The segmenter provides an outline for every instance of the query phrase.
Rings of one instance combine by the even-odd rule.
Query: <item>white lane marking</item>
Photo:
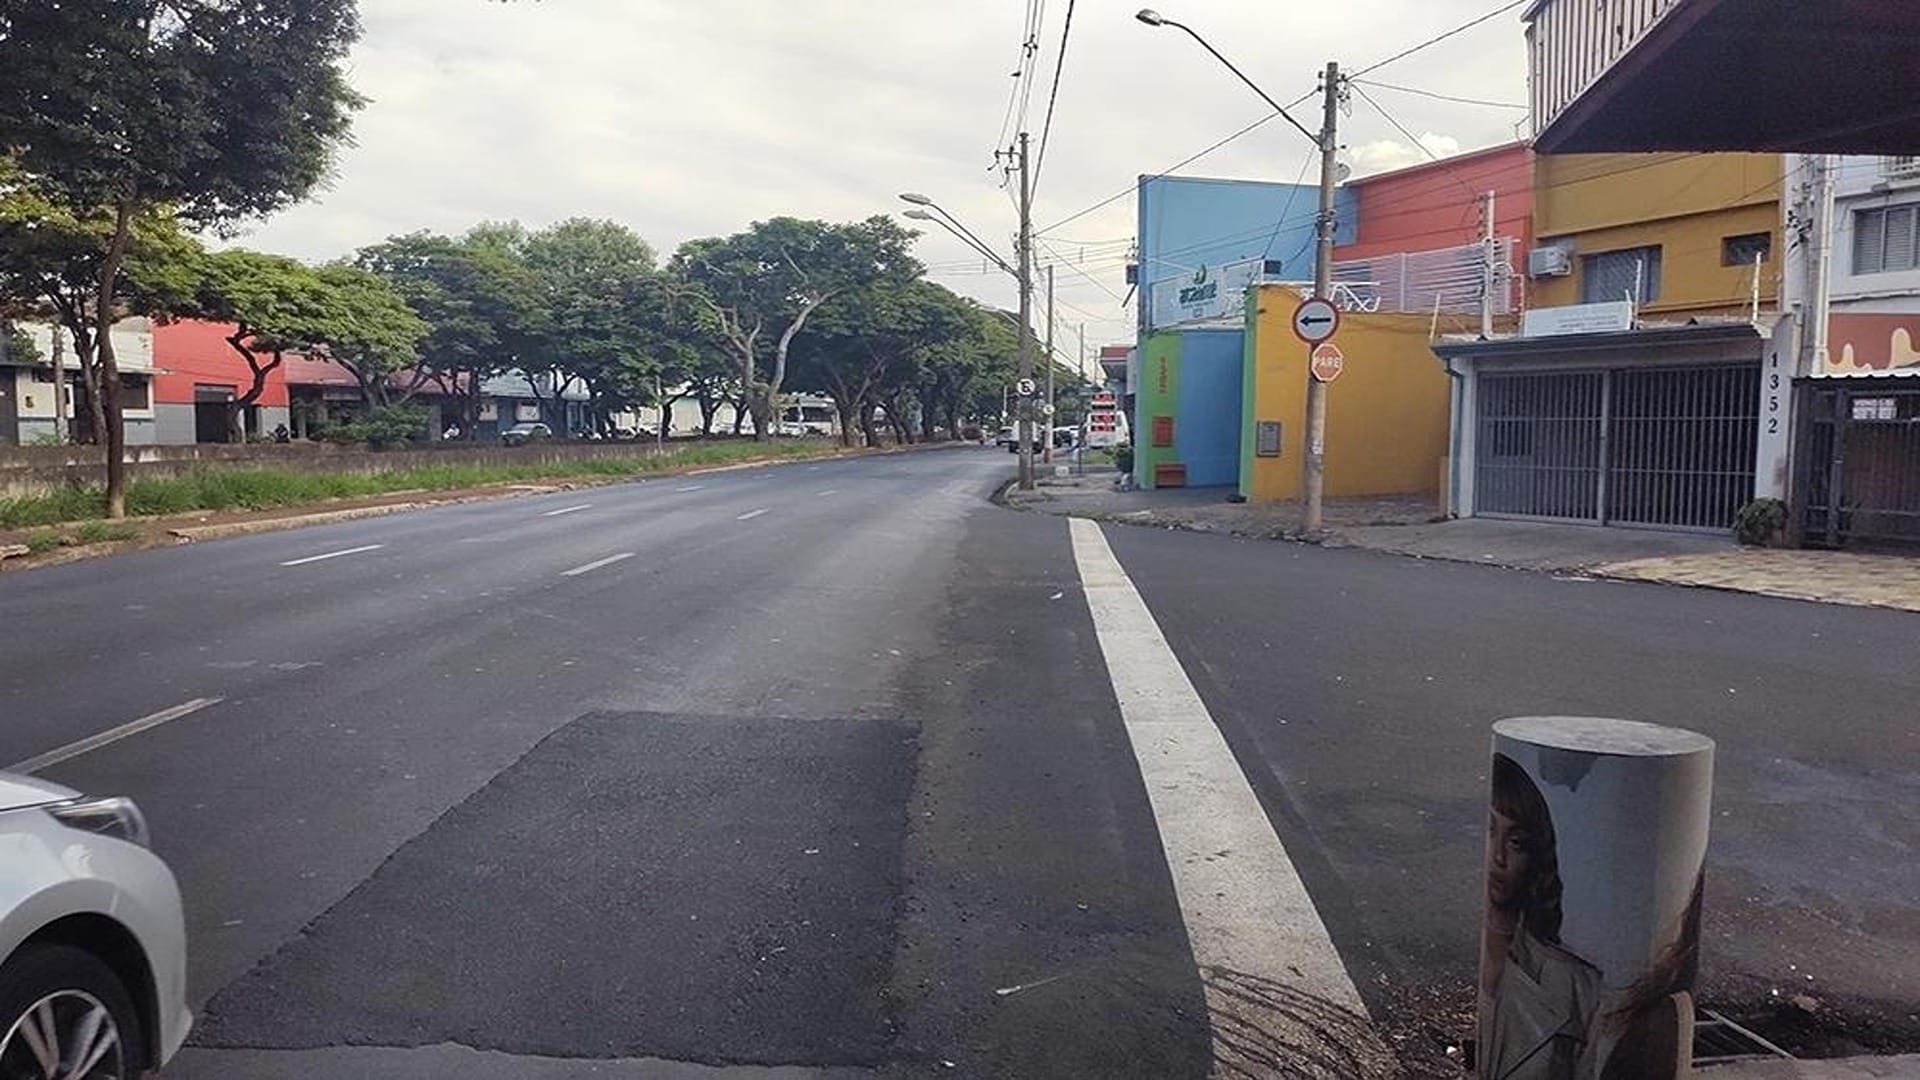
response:
[[[769,508],[760,508],[738,515],[736,520],[743,521],[750,520],[769,512]]]
[[[678,493],[685,493],[703,490],[706,485],[694,485],[684,486],[673,489]]]
[[[371,551],[383,548],[383,544],[373,544],[281,562],[280,566],[287,567],[297,566]]]
[[[222,697],[197,698],[74,742],[7,767],[7,771],[19,773],[32,773],[108,745],[165,723],[194,713],[223,701]]]
[[[612,555],[563,572],[563,576],[578,576],[633,557],[635,553],[629,552]]]
[[[838,493],[838,489],[828,489],[818,492],[818,497],[826,497],[834,495]]]
[[[1364,1004],[1296,870],[1226,742],[1148,608],[1112,552],[1097,522],[1071,519],[1072,546],[1109,676],[1148,792],[1196,963],[1205,975],[1223,970],[1268,981],[1366,1017]],[[1209,1006],[1220,1010],[1224,995],[1209,988]]]
[[[545,517],[550,517],[561,516],[585,510],[590,508],[592,504],[581,504],[574,506],[549,511],[539,515]]]

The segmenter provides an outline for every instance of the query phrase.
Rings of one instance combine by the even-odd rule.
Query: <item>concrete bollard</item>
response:
[[[1477,1073],[1481,1080],[1668,1080],[1689,1075],[1693,1036],[1692,990],[1698,969],[1700,894],[1709,829],[1714,742],[1703,735],[1675,728],[1621,720],[1571,717],[1526,717],[1495,723],[1478,1005]]]

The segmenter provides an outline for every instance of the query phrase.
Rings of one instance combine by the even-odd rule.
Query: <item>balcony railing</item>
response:
[[[1882,160],[1882,174],[1888,181],[1907,182],[1920,182],[1920,156],[1889,156]]]
[[[1561,113],[1664,19],[1691,0],[1539,0],[1527,14],[1532,113],[1535,135],[1545,130]]]

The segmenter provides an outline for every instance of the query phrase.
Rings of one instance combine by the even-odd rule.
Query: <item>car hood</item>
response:
[[[80,793],[60,785],[21,774],[0,772],[0,812],[80,798]]]

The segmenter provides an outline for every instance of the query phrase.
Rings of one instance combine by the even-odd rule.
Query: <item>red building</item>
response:
[[[1495,315],[1510,315],[1519,305],[1517,282],[1525,280],[1519,263],[1532,243],[1533,154],[1525,143],[1512,143],[1351,181],[1345,186],[1355,194],[1355,240],[1335,248],[1336,279],[1343,282],[1370,282],[1380,310],[1422,314],[1434,311],[1457,317],[1477,311],[1485,280],[1485,261],[1480,248],[1485,234],[1484,197],[1493,194],[1497,270]]]
[[[249,392],[255,377],[246,361],[227,340],[235,325],[184,319],[154,327],[153,361],[155,370],[153,379],[154,441],[163,444],[230,441],[227,416],[230,403]],[[244,430],[251,435],[265,434],[288,422],[289,395],[285,369],[278,368],[267,373],[259,398],[242,411]]]

